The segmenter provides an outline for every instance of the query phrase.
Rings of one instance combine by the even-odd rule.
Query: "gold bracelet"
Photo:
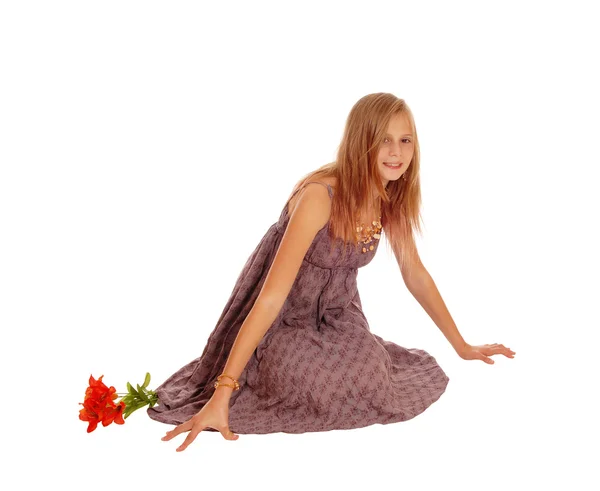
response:
[[[217,378],[217,380],[220,380],[222,377],[226,377],[232,379],[235,383],[236,379],[224,373],[220,375]]]
[[[224,386],[234,388],[234,390],[239,390],[239,385],[227,384],[220,382],[215,382],[214,387],[217,388],[220,386]]]
[[[214,385],[215,389],[220,386],[225,386],[230,387],[235,389],[233,390],[239,390],[240,388],[239,382],[233,377],[224,373],[217,377],[217,380]],[[229,384],[226,384],[220,381],[222,377],[226,377],[232,379],[234,384],[233,385]]]

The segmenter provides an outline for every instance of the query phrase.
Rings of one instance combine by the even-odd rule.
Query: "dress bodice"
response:
[[[380,239],[374,239],[366,246],[374,245],[372,250],[367,248],[366,252],[362,252],[363,244],[354,243],[347,247],[345,255],[342,257],[343,242],[341,238],[332,239],[329,232],[330,230],[331,221],[328,221],[317,233],[303,260],[324,269],[345,268],[356,269],[364,266],[370,263],[377,251]],[[307,183],[295,190],[286,203],[278,220],[275,225],[277,232],[283,234],[289,221],[288,204],[294,195],[305,186],[309,184],[321,184],[327,187],[330,198],[333,198],[333,191],[330,185],[325,183],[314,181]],[[335,242],[335,247],[331,251],[331,240]]]

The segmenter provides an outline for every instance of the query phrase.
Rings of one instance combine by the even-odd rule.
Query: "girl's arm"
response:
[[[401,273],[406,287],[431,318],[447,339],[460,357],[461,356],[467,344],[459,332],[456,325],[449,312],[437,288],[433,279],[423,264],[418,254],[412,263],[403,269],[399,257],[398,253],[394,251],[396,258],[401,269]]]
[[[405,278],[405,284],[410,292],[431,318],[447,339],[458,354],[461,355],[467,344],[459,332],[455,323],[442,298],[432,277],[422,264],[417,273],[413,273]]]
[[[305,256],[317,233],[328,222],[331,211],[331,201],[326,188],[320,185],[308,186],[299,192],[299,198],[290,218],[285,232],[259,295],[239,331],[223,370],[224,373],[238,379],[257,346],[277,317],[294,283]],[[234,388],[225,386],[219,386],[212,397],[228,400]],[[230,379],[222,379],[226,383],[231,383]]]
[[[431,276],[423,265],[417,253],[417,260],[407,267],[411,271],[410,275],[407,270],[401,272],[408,289],[442,332],[460,357],[466,360],[481,360],[489,364],[495,363],[490,357],[497,354],[502,354],[509,358],[514,358],[515,352],[502,344],[498,343],[472,346],[465,342],[458,330]]]

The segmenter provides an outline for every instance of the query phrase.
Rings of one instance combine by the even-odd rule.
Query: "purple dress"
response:
[[[357,285],[358,268],[365,266],[372,260],[380,241],[374,240],[375,249],[363,253],[360,249],[352,248],[341,261],[341,238],[331,254],[327,223],[316,235],[306,254],[291,290],[277,317],[257,346],[238,380],[241,388],[232,392],[229,404],[229,428],[237,434],[298,433],[358,428],[374,424],[386,424],[409,420],[424,411],[444,393],[449,379],[432,355],[421,349],[407,349],[384,339],[371,332],[363,311]],[[270,227],[248,259],[238,278],[228,301],[201,355],[178,370],[156,389],[159,401],[155,407],[146,409],[149,417],[160,422],[176,425],[186,422],[203,407],[215,391],[213,384],[222,372],[237,334],[261,290],[286,228],[289,218],[286,203],[277,222]],[[331,185],[313,182],[327,186],[329,196],[333,197]],[[205,431],[218,431],[208,427]]]

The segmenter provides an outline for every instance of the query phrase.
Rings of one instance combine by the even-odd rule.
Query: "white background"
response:
[[[464,489],[598,489],[597,463],[598,299],[598,125],[597,22],[589,2],[560,3],[546,2],[229,2],[3,2],[0,8],[0,292],[1,352],[3,481],[12,482],[6,489],[260,489]],[[393,255],[383,246],[370,265],[359,271],[359,289],[372,331],[407,348],[421,348],[434,355],[451,380],[440,400],[410,422],[352,430],[301,434],[242,435],[233,443],[217,433],[202,432],[185,452],[174,452],[185,436],[164,443],[160,439],[171,426],[153,421],[140,409],[121,426],[100,427],[89,435],[78,414],[90,373],[124,393],[126,382],[141,383],[149,370],[152,389],[201,353],[248,256],[278,216],[293,186],[302,175],[334,159],[348,112],[359,98],[373,92],[390,92],[406,100],[415,115],[421,150],[424,233],[418,248],[464,338],[471,344],[502,343],[516,351],[514,360],[496,355],[494,365],[460,359],[433,322],[405,288]]]

